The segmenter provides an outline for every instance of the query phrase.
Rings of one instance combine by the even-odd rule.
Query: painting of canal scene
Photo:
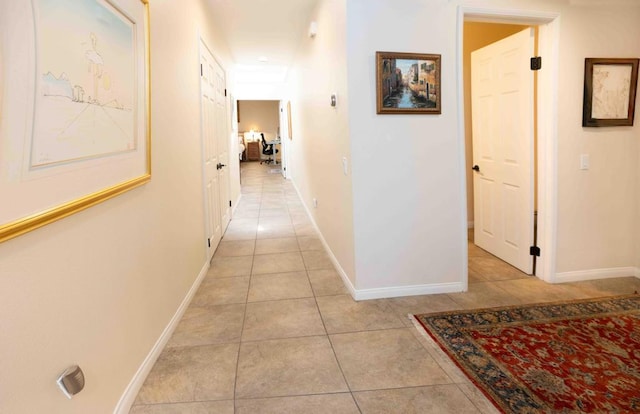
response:
[[[376,52],[377,103],[377,114],[441,114],[440,78],[441,56],[432,54],[399,53],[389,52]]]
[[[37,88],[31,158],[31,169],[116,154],[135,150],[137,145],[136,122],[136,46],[133,22],[106,0],[35,0],[37,23]]]

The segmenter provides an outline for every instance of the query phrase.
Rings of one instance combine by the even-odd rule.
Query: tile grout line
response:
[[[233,400],[234,412],[237,411],[236,400],[237,402],[237,388],[239,368],[239,364],[242,346],[242,334],[243,334],[246,321],[247,314],[248,300],[249,292],[251,288],[252,275],[255,258],[255,251],[257,240],[257,227],[256,232],[254,240],[254,251],[253,251],[251,267],[249,277],[249,282],[246,293],[245,298],[245,305],[244,309],[242,325],[240,331],[240,336],[238,344],[238,353],[236,359],[234,385]],[[260,193],[260,197],[262,200],[262,190]]]
[[[243,343],[242,336],[245,327],[247,315],[247,309],[249,305],[249,293],[251,289],[251,285],[253,278],[253,270],[255,262],[257,242],[258,242],[258,228],[256,230],[254,241],[254,249],[252,257],[252,263],[249,278],[249,285],[247,291],[245,305],[245,311],[244,311],[242,327],[240,333],[240,341],[238,349],[238,355],[236,361],[236,373],[234,385],[234,394],[233,398],[234,412],[238,410],[237,403],[237,387],[239,367],[240,353]],[[262,186],[260,194],[260,206],[258,210],[258,227],[259,227],[262,216],[261,215],[263,209],[264,191],[264,178],[262,181]],[[293,224],[290,214],[288,214],[292,226]],[[307,278],[308,280],[308,273],[305,271]],[[296,237],[296,242],[299,244]],[[287,212],[289,212],[288,207],[287,208]]]
[[[326,324],[319,307],[316,295],[313,295],[314,301],[316,305],[316,309],[322,323],[326,338],[329,343],[335,360],[337,364],[341,374],[344,382],[350,394],[355,403],[355,399],[351,387],[347,379],[341,364],[338,358],[333,344],[327,330]],[[311,286],[311,281],[308,274],[309,270],[307,268],[303,257],[303,262],[305,265],[308,281]],[[356,406],[361,414],[361,411],[359,407],[356,402]]]

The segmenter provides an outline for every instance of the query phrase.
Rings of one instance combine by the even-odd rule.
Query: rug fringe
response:
[[[425,329],[422,325],[413,314],[407,314],[408,318],[412,323],[420,335],[425,338],[428,343],[433,346],[436,351],[448,359],[451,359],[446,353],[434,339],[427,333]],[[466,377],[462,371],[460,371],[462,375]],[[460,369],[457,366],[456,369]]]
[[[414,326],[422,336],[429,339],[433,342],[433,338],[430,337],[424,330],[424,329],[420,323],[417,319],[413,314],[407,314],[408,317]]]
[[[428,333],[422,325],[413,314],[407,314],[408,319],[411,321],[419,335],[425,339],[426,344],[431,350],[427,349],[427,351],[436,362],[445,372],[480,412],[488,414],[500,414],[501,412],[498,407],[470,377],[466,375],[462,369],[457,364]],[[440,361],[430,352],[435,352],[441,360]],[[443,366],[442,363],[446,363],[448,367]]]

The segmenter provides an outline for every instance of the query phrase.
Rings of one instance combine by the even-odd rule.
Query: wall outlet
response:
[[[342,163],[344,175],[348,175],[348,161],[346,157],[342,157]]]
[[[313,205],[314,206],[312,207],[317,208],[318,204],[318,202],[316,198],[314,198],[312,199]]]

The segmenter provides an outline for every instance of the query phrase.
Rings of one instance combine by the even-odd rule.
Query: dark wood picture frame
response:
[[[635,103],[638,80],[638,68],[640,59],[634,58],[585,58],[584,94],[583,99],[583,116],[582,127],[633,126],[634,121]]]
[[[377,114],[441,114],[441,55],[434,54],[389,52],[376,52],[376,102]]]

